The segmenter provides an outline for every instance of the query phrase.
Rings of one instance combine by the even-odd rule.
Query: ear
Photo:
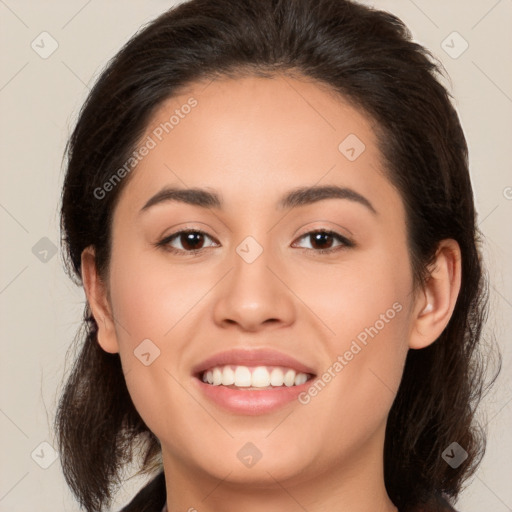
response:
[[[409,347],[413,349],[425,348],[437,340],[447,325],[453,312],[460,289],[461,281],[461,252],[458,243],[452,239],[447,239],[440,242],[436,254],[435,262],[432,264],[430,276],[418,296],[414,308],[413,323],[409,339]]]
[[[98,326],[98,333],[97,338],[100,345],[106,352],[113,353],[119,352],[118,344],[113,317],[112,310],[108,298],[107,287],[98,274],[94,248],[90,245],[81,253],[81,271],[84,288],[88,302],[95,320]]]

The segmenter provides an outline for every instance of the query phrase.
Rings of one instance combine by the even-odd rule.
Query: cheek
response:
[[[406,307],[398,301],[390,302],[386,300],[372,305],[373,310],[354,310],[354,315],[340,314],[336,327],[337,335],[328,340],[329,361],[317,381],[301,398],[301,403],[305,404],[304,421],[312,417],[316,418],[309,429],[308,439],[318,439],[319,446],[323,446],[322,439],[328,439],[327,448],[315,446],[318,450],[326,450],[325,456],[336,461],[337,457],[375,447],[376,435],[383,434],[386,421],[401,380],[408,347],[406,342],[407,328]]]
[[[346,341],[356,338],[361,332],[363,340],[365,329],[376,324],[378,331],[387,332],[399,327],[406,319],[405,313],[398,314],[397,309],[406,310],[409,306],[412,281],[407,256],[389,247],[385,247],[351,255],[347,253],[346,260],[334,265],[313,264],[301,267],[293,289],[321,320],[324,326],[323,332],[334,337],[336,348],[342,350]],[[390,341],[399,342],[399,338],[391,337]]]
[[[389,249],[350,261],[345,265],[315,273],[315,290],[310,292],[305,300],[329,328],[326,340],[329,361],[320,378],[321,382],[310,398],[312,403],[316,401],[315,414],[323,415],[330,435],[337,437],[342,430],[347,437],[365,434],[361,431],[356,435],[355,425],[370,433],[386,418],[401,380],[408,344],[411,277],[407,259]],[[300,293],[307,294],[306,288]]]
[[[179,334],[183,323],[192,316],[191,306],[204,294],[187,288],[184,276],[177,271],[169,272],[169,268],[150,260],[149,256],[142,251],[131,250],[123,252],[134,256],[120,256],[121,250],[112,254],[112,272],[110,277],[111,297],[116,319],[116,332],[119,344],[119,351],[126,383],[133,404],[151,431],[159,437],[162,433],[171,432],[176,443],[185,442],[181,437],[188,430],[176,420],[176,412],[190,408],[190,397],[177,382],[180,378],[178,364],[187,345],[187,337]]]
[[[113,257],[112,273],[110,278],[112,303],[118,324],[117,331],[121,348],[133,348],[146,338],[150,339],[162,349],[172,335],[172,330],[187,314],[204,293],[200,277],[194,286],[189,272],[188,279],[183,272],[164,264],[164,259],[157,258],[139,249],[139,251],[132,250],[134,257]]]

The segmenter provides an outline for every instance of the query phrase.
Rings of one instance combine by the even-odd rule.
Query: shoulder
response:
[[[162,471],[146,484],[136,495],[120,512],[160,512],[164,506],[166,501],[166,489],[164,472]]]
[[[444,496],[440,495],[437,499],[437,503],[439,510],[439,512],[458,512],[448,501]]]
[[[448,500],[449,498],[444,495],[439,494],[432,499],[427,503],[422,506],[418,507],[417,512],[462,512],[457,510],[450,504]]]

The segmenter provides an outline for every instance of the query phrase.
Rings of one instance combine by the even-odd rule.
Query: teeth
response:
[[[221,368],[214,368],[213,371],[213,384],[216,385],[220,385],[222,382],[223,377],[222,372],[220,369]]]
[[[233,385],[235,382],[235,373],[231,367],[227,366],[225,366],[223,370],[222,377],[222,385]]]
[[[284,376],[283,371],[278,368],[274,368],[271,373],[270,376],[270,384],[273,386],[282,386],[284,383]]]
[[[294,371],[290,369],[290,370],[287,371],[284,377],[284,384],[289,387],[294,385],[295,375],[295,371]]]
[[[252,373],[251,384],[253,387],[257,387],[261,388],[270,386],[270,377],[269,373],[265,367],[256,367]]]
[[[308,379],[308,377],[306,374],[302,373],[298,373],[295,377],[294,385],[301,385],[305,383]]]
[[[241,366],[237,366],[235,370],[234,377],[234,384],[238,387],[250,387],[252,382],[251,375],[249,368]]]
[[[262,366],[254,367],[225,365],[227,366],[215,367],[207,371],[203,372],[202,378],[203,382],[213,385],[233,386],[243,388],[259,388],[280,387],[284,386],[289,387],[304,384],[309,378],[307,374],[287,368],[279,367],[268,367]]]

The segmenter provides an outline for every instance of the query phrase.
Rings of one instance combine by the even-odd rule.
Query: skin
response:
[[[413,290],[402,199],[383,171],[371,120],[339,97],[311,81],[277,75],[272,78],[249,77],[191,84],[184,93],[161,105],[148,125],[145,137],[192,96],[199,104],[140,161],[122,192],[113,217],[110,273],[102,280],[96,271],[92,246],[81,255],[84,286],[99,328],[99,343],[106,352],[119,352],[129,392],[139,413],[161,442],[169,512],[194,508],[200,512],[217,511],[397,511],[385,491],[382,459],[386,420],[400,382],[408,349],[420,349],[434,342],[449,321],[460,286],[460,249],[453,239],[441,242],[432,274],[425,287]],[[349,349],[356,336],[377,321],[396,302],[403,307],[306,406],[294,401],[274,412],[253,417],[224,411],[203,396],[193,384],[192,367],[207,357],[229,348],[274,348],[295,357],[321,374]],[[369,200],[377,213],[353,200],[334,198],[283,211],[276,206],[282,195],[299,186],[335,185],[349,187]],[[223,200],[223,209],[205,208],[174,201],[163,202],[139,213],[145,202],[165,186],[198,187],[217,192]],[[179,238],[171,243],[183,253],[175,254],[154,244],[184,227],[206,232],[202,253],[187,255]],[[318,245],[308,234],[321,228],[333,230],[357,245],[321,255],[318,248],[341,247],[336,237]],[[350,134],[355,134],[367,147],[355,161],[349,161],[337,146]],[[160,350],[160,356],[146,367],[133,354],[143,339],[150,339]],[[236,253],[236,247],[249,235],[264,249],[250,265]],[[247,469],[236,454],[249,441],[263,454],[257,464]]]

